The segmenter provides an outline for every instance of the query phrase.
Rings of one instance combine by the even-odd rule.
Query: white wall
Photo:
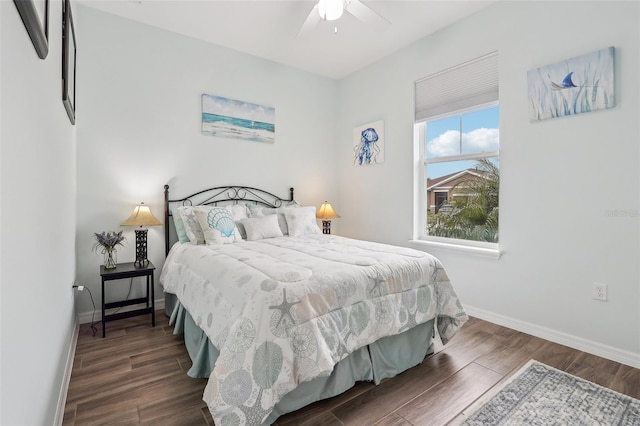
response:
[[[71,287],[75,272],[74,238],[75,232],[75,165],[76,133],[67,116],[61,100],[61,1],[50,1],[49,53],[45,60],[39,59],[13,2],[1,1],[0,6],[0,48],[1,56],[0,79],[1,95],[0,99],[1,193],[2,216],[0,221],[2,264],[0,279],[2,295],[0,314],[1,322],[1,425],[42,425],[54,423],[75,324],[74,295]]]
[[[500,52],[501,156],[500,259],[483,258],[457,252],[428,249],[444,263],[463,302],[476,313],[515,326],[616,356],[619,360],[640,365],[640,231],[639,227],[640,173],[640,131],[639,40],[640,14],[638,2],[552,2],[502,2],[416,43],[343,80],[339,85],[337,149],[341,186],[340,198],[342,233],[361,238],[406,245],[412,234],[413,212],[412,138],[413,81],[496,49]],[[526,73],[531,69],[610,46],[615,46],[616,108],[609,110],[534,123],[528,120]],[[353,126],[380,119],[385,120],[386,148],[385,163],[365,168],[351,165],[351,135]],[[609,284],[609,301],[605,303],[591,298],[591,286],[594,281]],[[607,216],[612,209],[631,213],[624,217]]]
[[[100,304],[99,256],[91,252],[94,231],[117,230],[139,201],[147,203],[158,218],[162,220],[163,184],[170,183],[173,196],[183,196],[209,186],[236,184],[260,187],[285,197],[290,186],[295,187],[298,202],[319,206],[324,199],[333,200],[337,197],[337,180],[327,173],[333,166],[334,109],[337,82],[251,56],[80,6],[78,10],[78,134],[77,279],[92,289],[96,303]],[[200,134],[201,98],[202,93],[211,94],[276,107],[276,142],[272,144],[204,136]],[[160,270],[164,260],[163,227],[149,229],[149,258]],[[129,245],[117,251],[120,262],[135,260],[133,229],[125,229]],[[111,283],[107,301],[125,298],[128,289],[127,282]],[[78,309],[83,315],[92,311],[90,303],[81,303]]]

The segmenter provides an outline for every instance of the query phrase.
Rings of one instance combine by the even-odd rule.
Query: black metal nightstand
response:
[[[102,280],[102,337],[106,337],[106,322],[150,313],[152,320],[152,326],[155,327],[154,290],[154,274],[155,266],[150,262],[145,266],[136,266],[134,262],[118,264],[116,268],[110,269],[106,269],[103,264],[100,267],[100,273]],[[146,276],[146,297],[117,302],[105,303],[105,281],[114,280],[137,277]],[[129,311],[106,315],[104,310],[113,308],[126,306],[146,303],[146,307]]]

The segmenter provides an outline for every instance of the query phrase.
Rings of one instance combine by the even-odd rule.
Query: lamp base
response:
[[[143,267],[147,266],[149,263],[147,256],[147,235],[148,229],[143,228],[135,229],[136,245],[136,259],[134,263],[136,266]]]
[[[331,225],[331,221],[329,220],[322,220],[322,228],[323,234],[331,234],[330,225]]]

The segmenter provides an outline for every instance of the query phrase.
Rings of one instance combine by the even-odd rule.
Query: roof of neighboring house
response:
[[[466,174],[470,174],[477,177],[481,177],[485,172],[481,170],[473,168],[469,168],[464,170],[445,175],[437,178],[431,179],[427,178],[427,190],[431,190],[435,187],[440,186],[448,182],[453,181],[461,177]]]

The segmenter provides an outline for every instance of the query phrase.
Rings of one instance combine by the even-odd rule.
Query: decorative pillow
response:
[[[234,204],[229,206],[231,209],[232,215],[235,222],[238,230],[242,239],[246,239],[247,237],[244,224],[242,222],[243,219],[247,219],[249,216],[249,210],[245,204]]]
[[[237,221],[248,218],[249,217],[248,212],[249,214],[248,209],[246,205],[244,204],[233,204],[233,205],[226,206],[231,209],[232,215],[234,220]]]
[[[178,212],[183,222],[185,231],[188,238],[192,243],[197,244],[204,244],[205,242],[204,234],[197,218],[194,211],[194,207],[190,206],[181,206],[176,209]]]
[[[281,207],[283,208],[292,207],[300,207],[301,205],[295,200],[291,201],[284,201]]]
[[[279,226],[283,235],[288,235],[288,231],[287,224],[286,220],[283,214],[278,212],[279,209],[274,208],[264,207],[249,206],[250,218],[258,218],[273,215],[277,217],[278,223]]]
[[[236,242],[241,240],[240,234],[236,227],[232,214],[231,209],[227,207],[195,207],[194,211],[203,232],[206,244],[224,244]]]
[[[176,209],[172,209],[172,215],[175,227],[179,242],[184,243],[191,242],[186,232],[185,225],[183,220],[180,214]]]
[[[267,215],[274,214],[276,213],[276,209],[274,208],[267,207],[250,204],[251,205],[247,205],[247,208],[249,213],[249,217],[263,217]]]
[[[316,210],[315,206],[306,206],[308,207],[288,208],[281,209],[286,219],[289,233],[290,236],[299,236],[309,234],[317,234],[321,233],[316,221],[316,216],[315,214]]]
[[[288,201],[283,203],[283,207],[277,208],[273,208],[254,205],[247,205],[249,213],[250,218],[262,217],[270,215],[277,215],[278,219],[278,223],[283,235],[288,235],[288,228],[286,219],[284,216],[283,209],[295,207],[299,207],[299,204],[295,201]]]
[[[281,229],[279,226],[277,216],[274,214],[261,217],[243,219],[241,222],[245,227],[247,238],[250,241],[283,236]]]

